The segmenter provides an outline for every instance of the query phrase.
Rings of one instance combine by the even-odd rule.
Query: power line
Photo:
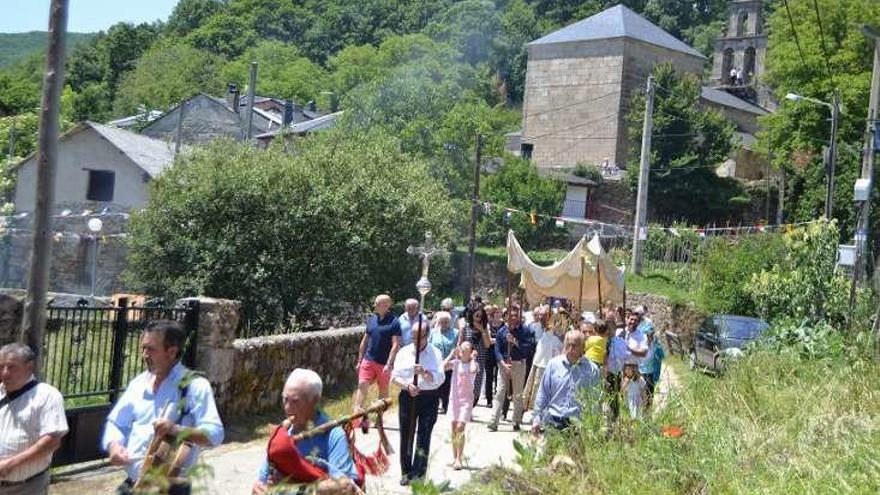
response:
[[[835,87],[833,72],[830,66],[832,62],[827,50],[825,39],[823,26],[818,6],[817,0],[813,0],[813,5],[817,20],[820,36],[822,50],[826,63],[824,65],[832,86],[832,88]]]
[[[546,110],[541,112],[534,113],[530,113],[529,116],[530,118],[537,117],[564,110],[580,105],[597,101],[606,97],[611,96],[618,95],[619,91],[608,93],[600,96],[585,100],[580,101],[555,108]]]
[[[801,62],[802,67],[806,73],[807,71],[806,64],[804,55],[799,40],[793,20],[793,18],[789,7],[788,0],[783,0],[789,22],[796,44],[799,54]]]

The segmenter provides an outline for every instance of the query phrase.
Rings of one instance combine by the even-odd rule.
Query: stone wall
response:
[[[120,276],[126,267],[127,245],[124,236],[128,227],[128,213],[118,212],[102,215],[94,214],[82,216],[83,211],[100,211],[106,205],[85,202],[61,204],[56,208],[53,223],[52,264],[50,270],[49,290],[57,292],[80,294],[90,294],[92,261],[95,251],[95,237],[86,225],[90,218],[99,218],[104,226],[97,236],[97,258],[95,266],[96,282],[95,295],[108,295],[126,290]],[[32,237],[32,227],[33,215],[13,219],[0,234],[0,288],[25,288],[27,283]],[[66,210],[73,213],[63,217],[59,215]]]
[[[342,390],[347,386],[355,386],[358,347],[364,331],[363,327],[354,327],[313,332],[235,340],[233,346],[234,373],[224,389],[218,395],[218,405],[225,416],[234,417],[270,410],[281,410],[280,395],[287,376],[294,368],[301,367],[312,369],[322,377],[325,393]]]
[[[631,294],[627,295],[627,305],[633,307],[644,305],[648,310],[651,318],[667,352],[675,349],[676,343],[670,341],[666,332],[672,332],[678,335],[681,341],[681,345],[685,352],[692,346],[695,332],[703,321],[706,315],[698,310],[693,305],[673,303],[667,297],[651,294]]]

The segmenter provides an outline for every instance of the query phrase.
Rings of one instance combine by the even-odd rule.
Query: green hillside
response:
[[[9,66],[16,61],[22,59],[27,55],[36,51],[44,49],[47,41],[47,33],[40,31],[31,31],[33,32],[15,33],[0,33],[0,68]],[[72,45],[83,41],[87,41],[95,36],[93,33],[69,33],[68,42]]]

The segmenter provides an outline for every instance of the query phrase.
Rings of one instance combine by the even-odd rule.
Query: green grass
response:
[[[761,350],[748,355],[721,377],[686,372],[678,363],[675,370],[684,373],[679,392],[671,396],[667,407],[653,418],[637,424],[625,422],[608,438],[598,418],[588,418],[566,437],[550,437],[545,455],[538,456],[531,450],[525,450],[520,457],[521,474],[502,469],[491,471],[464,489],[465,494],[535,493],[560,494],[602,493],[614,494],[649,493],[653,494],[752,493],[773,494],[880,493],[880,464],[875,453],[880,452],[880,383],[875,378],[880,372],[880,363],[862,358],[836,357],[819,360],[803,360],[792,352],[777,354]],[[557,454],[569,455],[575,466],[550,468],[550,462]],[[668,425],[680,426],[685,433],[679,438],[668,438],[660,433]]]
[[[567,250],[557,249],[544,250],[528,251],[527,254],[534,262],[540,265],[549,265],[563,258],[568,252]],[[502,246],[496,247],[486,247],[480,246],[475,248],[475,253],[478,258],[494,262],[503,263],[507,263],[507,254],[506,247]],[[459,247],[459,253],[467,254],[467,247]]]
[[[626,273],[626,286],[627,292],[638,293],[649,293],[667,297],[673,304],[677,303],[681,304],[683,303],[694,302],[694,294],[688,288],[677,282],[674,274],[661,271],[654,271],[641,276],[630,273]]]

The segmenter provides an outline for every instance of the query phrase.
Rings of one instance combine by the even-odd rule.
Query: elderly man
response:
[[[290,472],[290,461],[297,457],[304,458],[321,472],[321,476],[314,489],[320,494],[354,493],[355,484],[359,481],[344,429],[336,427],[324,433],[293,443],[291,437],[308,429],[319,426],[331,420],[317,408],[322,398],[322,381],[319,375],[312,370],[297,368],[288,377],[283,388],[282,401],[284,412],[291,422],[288,428],[276,431],[270,440],[267,457],[261,465],[257,480],[252,491],[253,495],[265,495],[271,486],[282,484],[287,479],[301,479],[302,473]],[[279,493],[276,488],[272,493]]]
[[[400,341],[400,346],[402,347],[412,343],[412,329],[420,320],[425,320],[424,316],[420,311],[420,305],[418,300],[411,298],[405,301],[404,306],[405,312],[399,318],[400,332],[401,330]]]
[[[538,435],[547,427],[566,429],[572,419],[580,417],[584,405],[582,401],[585,397],[589,400],[595,400],[598,406],[601,373],[597,365],[584,357],[585,335],[579,330],[571,330],[565,336],[563,354],[550,359],[543,375],[537,394],[533,415],[532,433]]]
[[[62,438],[68,431],[62,396],[58,390],[47,384],[38,382],[34,376],[35,355],[29,347],[16,343],[0,347],[0,495],[36,495],[48,493],[49,479],[48,469],[51,463],[53,452],[59,448]]]
[[[142,357],[148,369],[133,379],[107,417],[101,447],[108,453],[110,464],[125,467],[128,477],[118,489],[118,493],[130,493],[139,476],[150,443],[154,436],[173,438],[185,438],[195,446],[184,463],[182,477],[196,463],[200,448],[218,446],[224,438],[224,428],[216,407],[210,383],[184,366],[180,361],[186,335],[177,321],[155,320],[146,325],[141,342]],[[171,486],[170,494],[190,494],[191,486],[187,483]]]
[[[511,388],[514,403],[513,424],[513,431],[519,431],[524,409],[523,396],[527,357],[534,353],[535,345],[534,336],[530,328],[521,326],[521,308],[512,304],[508,311],[507,323],[498,330],[496,337],[495,353],[499,368],[498,377],[499,386],[495,396],[493,414],[492,419],[488,426],[489,431],[497,431],[504,400]]]
[[[382,294],[376,297],[374,304],[374,312],[368,319],[364,333],[359,346],[358,362],[356,368],[358,375],[358,386],[355,393],[354,406],[355,413],[361,411],[371,384],[376,383],[378,387],[380,398],[387,398],[391,372],[396,355],[400,346],[401,333],[400,320],[391,312],[392,300],[390,296]],[[362,430],[366,435],[369,425],[365,417],[361,422]]]
[[[424,322],[414,328],[414,343],[406,346],[398,353],[392,375],[394,382],[402,389],[398,397],[400,434],[400,461],[402,474],[401,485],[407,485],[413,480],[422,479],[426,476],[432,431],[438,415],[439,389],[445,378],[440,351],[429,343],[429,324]],[[418,342],[418,364],[416,364],[416,342]]]

